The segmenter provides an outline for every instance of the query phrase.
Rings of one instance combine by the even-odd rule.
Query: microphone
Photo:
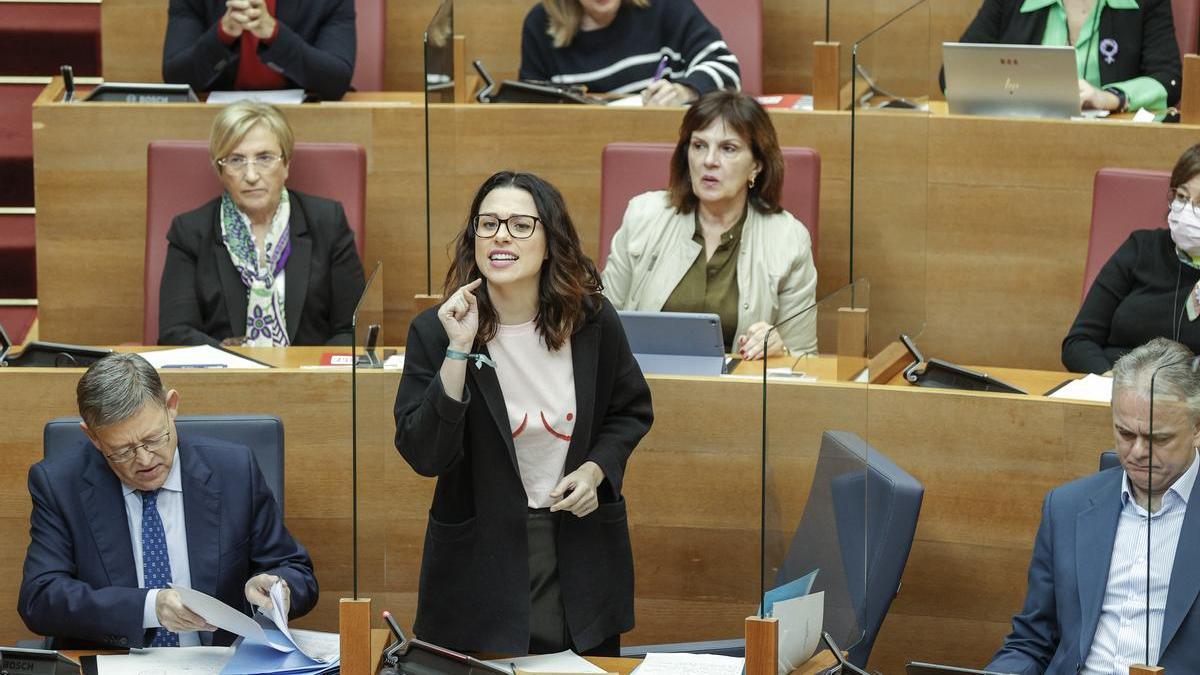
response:
[[[382,615],[396,641],[385,649],[382,655],[382,660],[386,665],[380,670],[378,675],[399,675],[399,654],[405,650],[407,639],[389,611],[383,610]]]
[[[1149,391],[1148,455],[1147,483],[1146,552],[1147,569],[1146,578],[1146,596],[1145,641],[1145,654],[1146,664],[1150,665],[1150,599],[1152,547],[1151,531],[1154,484],[1153,486],[1154,418],[1155,380],[1161,370],[1186,364],[1190,364],[1190,370],[1194,375],[1200,365],[1200,354],[1187,359],[1183,359],[1160,366],[1154,370],[1150,378]]]
[[[60,71],[64,81],[64,89],[65,87],[63,102],[69,103],[75,101],[75,88],[72,65],[61,65]]]

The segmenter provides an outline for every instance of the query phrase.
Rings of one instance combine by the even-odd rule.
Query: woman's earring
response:
[[[748,187],[749,189],[753,189],[755,185],[756,176],[752,175],[749,180],[748,183]]]

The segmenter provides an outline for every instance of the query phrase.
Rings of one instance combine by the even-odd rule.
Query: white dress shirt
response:
[[[1156,664],[1161,653],[1161,637],[1165,608],[1176,551],[1190,495],[1197,476],[1200,457],[1194,457],[1190,467],[1163,495],[1161,509],[1150,515],[1151,549],[1149,592],[1150,603],[1149,654],[1146,653],[1147,565],[1147,512],[1133,497],[1127,473],[1123,476],[1121,497],[1122,503],[1099,622],[1082,673],[1088,675],[1127,673],[1130,665],[1135,663]]]
[[[172,583],[191,589],[190,569],[188,556],[181,473],[178,449],[176,448],[172,465],[165,482],[157,495],[156,506],[163,524],[171,570]],[[145,588],[142,547],[142,497],[138,490],[122,483],[124,500],[139,588]],[[152,589],[147,593],[143,614],[143,627],[148,629],[161,627],[156,612],[157,589]],[[198,646],[202,643],[197,632],[191,631],[178,633],[180,646]]]

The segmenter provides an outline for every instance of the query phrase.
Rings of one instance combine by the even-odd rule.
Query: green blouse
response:
[[[1100,46],[1097,42],[1098,12],[1105,11],[1139,10],[1137,0],[1097,0],[1096,4],[1084,23],[1074,46],[1076,54],[1079,77],[1097,88],[1114,87],[1124,92],[1127,98],[1127,105],[1130,110],[1145,108],[1153,110],[1163,110],[1167,108],[1167,92],[1160,82],[1148,76],[1142,76],[1121,82],[1102,83],[1100,79]],[[1050,7],[1042,43],[1046,46],[1069,46],[1069,35],[1065,9],[1061,0],[1025,0],[1020,9],[1021,13],[1030,13]]]
[[[731,353],[738,324],[738,300],[737,261],[746,214],[745,210],[739,221],[731,228],[721,235],[720,242],[710,259],[705,259],[703,231],[696,212],[693,241],[701,245],[700,252],[664,304],[662,310],[668,312],[714,313],[720,317],[726,350]]]

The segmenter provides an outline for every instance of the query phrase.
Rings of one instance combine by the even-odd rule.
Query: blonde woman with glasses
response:
[[[268,346],[350,344],[353,340],[352,313],[365,284],[362,267],[342,204],[285,188],[295,141],[293,131],[281,112],[273,106],[247,101],[233,104],[219,112],[213,124],[210,140],[211,161],[224,189],[221,195],[198,208],[175,217],[167,236],[168,246],[160,289],[159,345],[231,345]]]
[[[520,78],[527,81],[547,81],[561,85],[583,86],[594,93],[641,94],[646,105],[669,106],[688,104],[709,91],[721,89],[740,90],[740,72],[737,58],[729,49],[717,28],[712,25],[692,0],[544,0],[529,11],[523,26]]]

